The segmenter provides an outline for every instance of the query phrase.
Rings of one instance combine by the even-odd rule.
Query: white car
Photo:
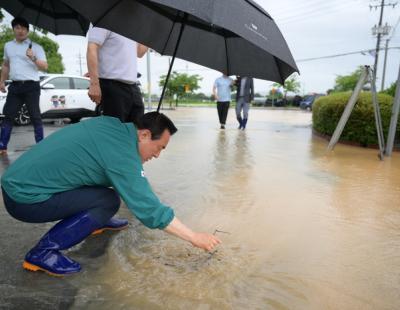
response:
[[[79,122],[80,118],[95,116],[99,115],[98,108],[95,103],[91,101],[88,95],[88,91],[90,80],[86,77],[58,74],[48,74],[40,77],[41,94],[40,97],[40,107],[42,118],[45,119],[70,118],[72,123]],[[23,105],[15,120],[18,125],[25,125],[30,123],[29,115],[26,106]],[[4,105],[7,97],[7,93],[0,93],[0,111],[3,111]]]

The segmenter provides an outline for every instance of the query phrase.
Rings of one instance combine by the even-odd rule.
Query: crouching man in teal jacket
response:
[[[144,115],[138,122],[137,127],[132,123],[122,123],[116,118],[104,116],[91,119],[62,129],[54,133],[25,153],[8,168],[1,180],[4,203],[9,214],[19,220],[31,223],[40,223],[61,220],[44,235],[37,244],[27,254],[23,264],[24,268],[33,271],[41,270],[53,275],[62,275],[80,272],[80,264],[60,252],[81,242],[88,236],[108,229],[119,230],[127,227],[127,220],[112,218],[119,208],[121,198],[133,214],[147,227],[161,229],[189,242],[196,247],[210,251],[221,241],[211,234],[193,232],[176,218],[172,209],[160,202],[153,192],[144,174],[143,163],[159,156],[166,147],[170,138],[177,130],[172,121],[164,115],[157,112],[151,112]]]

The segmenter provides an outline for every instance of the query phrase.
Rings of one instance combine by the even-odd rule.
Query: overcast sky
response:
[[[349,74],[360,65],[373,65],[374,59],[371,55],[356,54],[347,56],[309,61],[301,61],[307,59],[371,49],[376,48],[376,38],[372,34],[371,28],[379,22],[379,10],[370,9],[369,5],[379,5],[382,1],[366,0],[309,0],[305,1],[291,0],[256,0],[275,20],[287,42],[300,71],[300,80],[303,93],[319,92],[324,93],[328,89],[333,87],[336,76]],[[79,54],[81,58],[82,72],[87,72],[85,58],[87,41],[85,37],[65,36],[50,36],[59,43],[60,49],[67,74],[80,74]],[[197,74],[203,77],[200,91],[210,95],[214,79],[220,76],[219,72],[184,61],[177,60],[174,67],[175,71]],[[385,0],[386,3],[398,3],[396,7],[385,7],[383,22],[397,28],[384,39],[391,37],[389,47],[400,47],[400,0]],[[152,93],[161,93],[158,85],[159,75],[166,74],[168,67],[168,57],[151,54],[151,69]],[[400,63],[400,49],[391,49],[388,53],[386,80],[386,86],[395,81],[398,75]],[[139,70],[142,74],[141,81],[145,92],[147,88],[147,75],[146,56],[139,60]],[[271,88],[271,82],[255,80],[255,91],[265,95]],[[380,91],[384,52],[380,52],[377,87]],[[9,22],[11,18],[8,14],[4,22]]]

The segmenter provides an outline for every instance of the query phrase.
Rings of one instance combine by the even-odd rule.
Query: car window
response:
[[[85,89],[85,90],[89,89],[90,83],[90,81],[85,79],[79,78],[73,78],[74,88],[75,89]]]
[[[55,89],[71,89],[70,84],[69,78],[63,77],[57,77],[59,78],[55,78],[48,81],[48,83],[53,84],[55,87]]]

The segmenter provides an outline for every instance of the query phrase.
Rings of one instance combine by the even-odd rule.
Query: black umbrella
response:
[[[88,19],[79,14],[67,5],[59,0],[0,0],[0,7],[4,9],[9,13],[15,17],[21,17],[27,20],[31,24],[37,27],[48,31],[57,35],[61,34],[76,35],[80,35],[85,36],[87,32],[90,23]]]
[[[163,55],[172,55],[173,57],[166,80],[167,84],[175,56],[232,75],[238,75],[274,81],[281,83],[291,74],[298,70],[286,42],[274,21],[269,14],[253,1],[248,0],[98,0],[61,0],[89,19],[94,25],[111,30],[148,46]],[[165,91],[165,85],[160,101],[159,108]]]

